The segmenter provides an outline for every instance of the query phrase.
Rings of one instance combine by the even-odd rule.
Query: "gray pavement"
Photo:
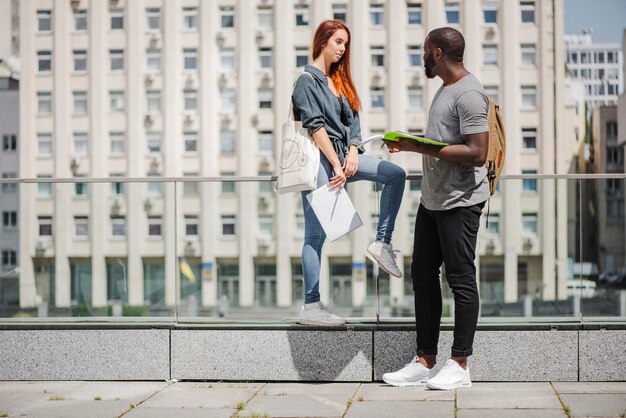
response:
[[[202,417],[376,417],[505,417],[509,418],[596,417],[626,417],[626,382],[596,382],[474,383],[473,387],[454,391],[432,391],[422,387],[396,388],[380,383],[302,383],[154,382],[61,382],[57,381],[33,382],[0,382],[0,417]]]

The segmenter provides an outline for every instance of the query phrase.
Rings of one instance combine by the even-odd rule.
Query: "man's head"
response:
[[[457,30],[450,27],[443,27],[431,31],[426,38],[424,45],[424,64],[426,76],[432,78],[439,74],[440,67],[446,67],[458,65],[462,65],[465,46],[464,36]]]

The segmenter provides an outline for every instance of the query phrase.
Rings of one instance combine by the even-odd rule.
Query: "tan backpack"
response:
[[[492,195],[496,192],[497,183],[500,177],[504,165],[506,148],[506,141],[503,120],[498,106],[491,100],[489,100],[489,111],[488,115],[489,135],[489,143],[487,156],[485,164],[487,171],[487,178],[489,182],[490,194]]]

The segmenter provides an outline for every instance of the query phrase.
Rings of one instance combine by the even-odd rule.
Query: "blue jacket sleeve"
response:
[[[317,86],[312,76],[309,74],[300,76],[297,81],[292,96],[292,101],[294,109],[294,117],[302,122],[303,127],[307,129],[310,136],[324,125],[324,114],[321,99],[317,91]]]

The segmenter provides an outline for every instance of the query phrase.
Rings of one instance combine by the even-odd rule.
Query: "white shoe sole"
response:
[[[365,254],[368,258],[374,262],[384,271],[390,275],[397,278],[401,278],[402,274],[397,275],[397,274],[392,272],[386,268],[383,264],[379,262],[373,254],[368,250],[367,250]]]
[[[383,378],[383,381],[388,384],[395,387],[410,387],[421,386],[425,386],[427,381],[426,380],[422,380],[417,382],[395,382],[391,380]]]
[[[450,385],[438,385],[427,382],[426,387],[433,390],[452,390],[462,388],[468,388],[472,387],[472,385],[471,381],[464,381],[462,382]]]
[[[345,325],[346,321],[340,322],[336,322],[336,323],[317,321],[304,319],[300,319],[299,318],[298,323],[304,325],[325,326],[332,327],[341,326]]]

